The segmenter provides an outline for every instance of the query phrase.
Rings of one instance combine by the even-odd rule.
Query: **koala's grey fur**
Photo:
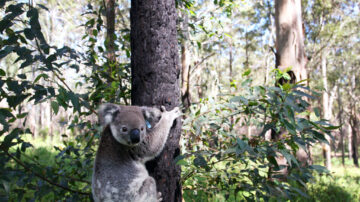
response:
[[[94,165],[92,181],[92,190],[94,201],[113,201],[140,202],[145,201],[149,202],[156,201],[162,201],[156,190],[156,184],[154,179],[149,176],[145,166],[145,162],[154,158],[161,152],[167,139],[171,127],[175,119],[181,115],[179,108],[176,108],[171,111],[166,111],[163,106],[160,111],[158,108],[134,106],[121,106],[113,104],[103,104],[99,110],[99,120],[104,129],[101,138]],[[140,130],[140,140],[136,139],[134,143],[130,137],[133,131],[137,134]]]

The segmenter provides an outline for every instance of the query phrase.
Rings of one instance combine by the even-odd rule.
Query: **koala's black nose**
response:
[[[130,137],[131,143],[135,144],[140,142],[140,130],[138,129],[132,129],[130,132]]]

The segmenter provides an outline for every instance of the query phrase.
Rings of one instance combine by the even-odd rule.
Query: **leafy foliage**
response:
[[[306,98],[313,98],[312,94],[316,94],[300,83],[292,84],[286,83],[279,87],[266,87],[262,86],[252,87],[246,86],[251,78],[245,78],[240,87],[247,89],[245,95],[229,96],[222,96],[216,102],[212,99],[205,99],[197,106],[191,107],[191,115],[184,121],[185,137],[184,146],[186,147],[185,154],[178,159],[178,164],[184,165],[183,169],[185,197],[193,197],[199,194],[208,199],[219,193],[225,193],[226,198],[233,194],[237,202],[239,198],[252,201],[261,199],[268,200],[272,197],[279,196],[290,199],[297,195],[305,195],[306,183],[313,180],[313,170],[322,173],[327,171],[322,166],[308,165],[304,162],[299,162],[296,157],[296,153],[301,149],[307,152],[309,147],[317,142],[326,142],[325,135],[329,135],[330,130],[337,128],[329,125],[326,120],[321,120],[309,111],[309,104]],[[248,136],[239,133],[241,126],[251,125],[255,124],[263,130],[256,134]],[[270,140],[265,135],[271,131],[280,134],[281,138]],[[286,159],[286,164],[278,163],[281,158]],[[283,169],[287,169],[287,176],[282,175]],[[310,115],[315,117],[310,119]]]
[[[120,64],[107,62],[104,46],[95,47],[98,35],[103,30],[101,11],[93,11],[91,5],[87,12],[92,14],[84,25],[91,34],[86,34],[83,39],[87,39],[87,50],[83,53],[77,52],[71,48],[66,46],[59,48],[48,44],[42,32],[39,20],[39,9],[48,10],[45,6],[38,4],[38,9],[23,3],[17,3],[10,1],[0,5],[5,11],[5,16],[0,22],[1,43],[0,48],[0,58],[5,58],[15,54],[17,58],[14,63],[20,64],[18,71],[27,72],[31,69],[37,76],[32,79],[30,73],[20,73],[15,78],[2,69],[0,73],[0,101],[8,103],[8,108],[0,108],[0,122],[2,126],[0,133],[0,158],[2,162],[0,166],[0,195],[1,199],[10,201],[33,200],[55,201],[59,200],[76,201],[90,199],[90,185],[94,153],[94,146],[100,134],[99,127],[91,121],[98,104],[105,101],[118,102],[127,102],[130,96],[129,85],[129,63]],[[27,134],[31,134],[31,130],[25,127],[28,113],[24,108],[26,104],[37,105],[48,101],[55,116],[61,110],[72,110],[72,115],[69,119],[69,124],[64,126],[74,134],[76,138],[66,138],[63,142],[63,146],[59,147],[55,146],[54,164],[49,165],[41,163],[40,157],[36,155],[30,159],[25,151],[34,149],[32,144],[24,139]],[[67,83],[62,72],[71,69],[79,73],[81,67],[88,67],[92,68],[91,74],[84,73],[82,77],[88,87],[86,92],[79,93],[73,90]],[[110,67],[118,67],[109,71]],[[80,82],[75,85],[85,85]],[[120,83],[124,86],[119,89]]]

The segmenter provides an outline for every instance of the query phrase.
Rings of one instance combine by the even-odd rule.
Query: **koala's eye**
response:
[[[141,127],[141,131],[145,130],[144,129],[144,127]]]
[[[125,127],[123,127],[122,130],[123,132],[127,132],[128,129]]]

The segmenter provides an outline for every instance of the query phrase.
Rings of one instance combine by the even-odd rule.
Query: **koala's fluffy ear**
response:
[[[141,110],[143,115],[146,122],[146,125],[148,129],[150,129],[152,128],[160,121],[161,117],[161,111],[159,109],[152,107],[141,107]]]
[[[99,109],[98,112],[99,121],[102,126],[105,126],[111,123],[113,119],[120,111],[120,106],[115,104],[107,103],[106,104],[102,104]]]

